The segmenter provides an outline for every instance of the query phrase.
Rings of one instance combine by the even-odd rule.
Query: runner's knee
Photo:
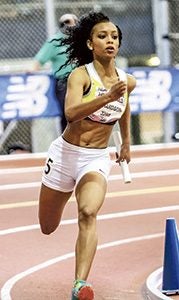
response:
[[[53,224],[55,225],[50,224],[46,224],[45,222],[45,224],[41,222],[40,223],[40,228],[42,233],[46,235],[49,235],[55,231],[58,226],[59,225]]]
[[[79,215],[79,224],[87,224],[89,225],[93,223],[96,219],[96,215],[97,215],[95,211],[89,207],[87,206],[83,207],[81,210],[80,208]]]

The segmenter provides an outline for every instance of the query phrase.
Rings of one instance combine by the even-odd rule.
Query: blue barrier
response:
[[[5,75],[0,75],[0,120],[4,121],[16,119],[29,119],[39,117],[54,117],[61,114],[61,112],[54,94],[54,82],[53,75],[38,73],[34,74],[27,74]],[[142,112],[172,111],[177,113],[179,110],[179,70],[176,68],[137,68],[130,68],[125,71],[132,74],[137,78],[137,85],[130,97],[131,114],[138,114]]]

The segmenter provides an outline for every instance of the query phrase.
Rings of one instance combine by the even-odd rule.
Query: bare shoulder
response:
[[[86,70],[85,66],[79,66],[81,67],[76,67],[71,73],[69,77],[71,78],[71,77],[75,78],[74,77],[84,78],[82,77],[87,77],[88,75],[86,71]]]
[[[87,72],[85,66],[82,66],[75,68],[71,73],[68,79],[69,83],[73,83],[72,82],[77,84],[78,83],[83,85],[84,87],[89,86],[90,82],[90,80]]]
[[[128,89],[129,94],[133,91],[136,86],[136,78],[132,75],[131,74],[127,74]]]

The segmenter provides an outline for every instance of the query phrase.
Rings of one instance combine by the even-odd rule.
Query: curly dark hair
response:
[[[60,41],[59,46],[66,45],[67,47],[66,51],[68,58],[64,65],[63,64],[60,69],[68,65],[69,64],[74,64],[74,62],[76,66],[79,66],[92,62],[93,58],[92,52],[88,48],[86,43],[88,39],[90,39],[91,32],[93,27],[97,24],[103,22],[110,22],[110,21],[109,17],[100,12],[93,12],[91,11],[87,14],[85,14],[81,16],[77,23],[75,27],[69,27],[67,36],[63,38],[60,39]],[[118,31],[119,39],[119,44],[121,44],[122,37],[122,33],[119,27],[116,25]]]

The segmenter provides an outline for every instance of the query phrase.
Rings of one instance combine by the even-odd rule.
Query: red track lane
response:
[[[145,285],[147,277],[154,271],[163,265],[165,229],[166,218],[174,217],[179,225],[179,142],[172,145],[164,145],[148,149],[144,147],[132,149],[132,161],[130,165],[133,180],[131,184],[124,184],[121,175],[121,171],[118,165],[114,165],[110,178],[106,200],[99,214],[98,225],[99,238],[98,249],[90,274],[89,280],[93,285],[95,292],[95,300],[134,300],[147,299]],[[76,205],[73,197],[66,207],[64,212],[62,225],[50,236],[42,235],[39,229],[37,213],[38,209],[38,196],[42,169],[45,155],[32,154],[28,156],[1,156],[0,161],[0,257],[1,262],[0,277],[1,300],[70,300],[71,288],[74,277],[74,247],[77,234],[77,227],[76,220],[77,216]],[[179,299],[177,295],[169,299]]]

